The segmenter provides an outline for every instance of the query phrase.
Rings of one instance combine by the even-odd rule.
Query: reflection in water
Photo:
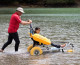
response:
[[[43,14],[45,15],[41,15],[39,16],[38,14],[33,16],[33,14],[31,15],[25,14],[27,15],[24,15],[22,17],[23,20],[30,19],[34,20],[33,21],[33,27],[36,28],[34,27],[39,26],[41,29],[41,33],[39,34],[43,34],[41,35],[48,37],[46,38],[52,39],[50,40],[54,43],[59,42],[70,42],[74,44],[75,48],[74,47],[75,52],[73,53],[69,53],[65,52],[65,53],[60,52],[56,53],[52,52],[44,52],[43,55],[37,56],[30,56],[30,55],[26,50],[28,45],[32,44],[31,38],[30,40],[28,33],[29,31],[29,25],[26,26],[20,25],[20,29],[18,30],[21,42],[19,49],[20,51],[18,53],[14,52],[14,44],[15,44],[14,42],[5,49],[4,53],[0,53],[0,65],[71,65],[71,64],[75,65],[79,65],[80,64],[79,60],[80,61],[80,35],[79,37],[80,33],[80,25],[79,18],[80,20],[80,15],[77,14],[73,16],[71,15],[66,15],[68,16],[64,15],[62,17],[62,14],[60,15],[61,14],[57,15],[59,14],[52,15],[46,14],[48,15]],[[7,38],[8,35],[7,30],[9,24],[7,23],[9,23],[10,15],[9,16],[5,15],[7,16],[3,15],[0,15],[0,49],[5,42],[6,42]],[[59,44],[63,44],[61,43],[56,43]],[[25,17],[26,16],[27,16],[27,18]]]

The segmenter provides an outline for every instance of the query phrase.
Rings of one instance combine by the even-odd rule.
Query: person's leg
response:
[[[8,40],[3,46],[1,50],[0,49],[0,53],[2,49],[2,53],[4,49],[10,44],[11,44],[11,43],[13,39],[12,34],[9,33]]]
[[[31,38],[33,42],[33,47],[35,47],[35,45],[39,45],[39,42],[36,41],[32,38]]]
[[[18,51],[20,41],[19,38],[18,33],[17,32],[13,34],[13,37],[15,41],[15,51]]]
[[[58,45],[51,43],[51,45],[58,48],[63,47],[67,46],[65,45],[67,44],[59,45]]]
[[[59,48],[62,46],[51,43],[52,46]]]
[[[35,45],[39,45],[39,42],[35,41],[33,43],[33,48]]]
[[[35,47],[36,43],[35,39],[34,41],[33,39],[33,47]]]

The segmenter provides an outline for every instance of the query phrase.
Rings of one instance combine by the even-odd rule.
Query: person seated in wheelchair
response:
[[[65,44],[59,45],[53,44],[51,41],[51,46],[56,47],[56,48],[65,47],[67,45]],[[33,41],[33,47],[36,45],[45,45],[42,43],[38,43],[40,42],[36,41],[32,38],[31,38]],[[35,33],[39,34],[40,32],[40,28],[38,27],[36,27],[34,31],[34,35]]]
[[[43,43],[38,43],[40,42],[36,41],[32,38],[31,38],[33,41],[33,47],[36,45],[43,45]],[[35,33],[39,34],[40,32],[40,28],[38,27],[36,27],[34,32],[32,33],[36,34]]]

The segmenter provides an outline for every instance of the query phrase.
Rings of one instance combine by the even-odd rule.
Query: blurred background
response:
[[[14,7],[15,6],[19,6],[32,7],[79,7],[80,6],[79,2],[80,4],[80,0],[12,0],[14,1],[10,0],[0,0],[0,7],[10,6],[8,7],[13,6]]]

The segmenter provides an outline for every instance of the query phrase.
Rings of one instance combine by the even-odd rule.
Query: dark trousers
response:
[[[62,46],[51,43],[51,47],[52,46],[59,48]]]
[[[33,40],[33,48],[35,45],[39,45],[39,42],[38,42],[34,40],[32,39],[34,38],[30,38]],[[59,48],[62,46],[51,43],[51,47],[52,46]],[[43,44],[42,42],[41,44]]]
[[[33,48],[35,45],[39,45],[39,42],[36,41],[32,38],[31,38],[33,42]]]
[[[15,41],[15,51],[18,51],[19,43],[20,43],[18,33],[17,32],[15,33],[9,33],[8,40],[3,46],[2,49],[3,51],[10,43],[11,45],[13,38]]]

